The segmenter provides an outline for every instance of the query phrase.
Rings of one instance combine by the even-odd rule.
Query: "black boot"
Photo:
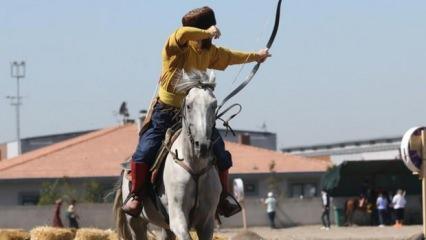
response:
[[[222,187],[222,191],[218,207],[218,213],[226,217],[229,217],[236,214],[241,211],[241,207],[237,200],[228,192],[228,168],[227,170],[219,171],[219,176],[221,183]]]

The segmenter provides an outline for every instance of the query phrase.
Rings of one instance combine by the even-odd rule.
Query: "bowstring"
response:
[[[269,25],[271,18],[270,14],[265,21],[262,28],[261,27],[260,32],[257,36],[255,42],[257,45],[260,42],[261,38],[265,32],[266,31],[266,27]],[[242,71],[245,67],[247,65],[246,61],[247,63],[249,56],[247,56],[244,62],[246,63],[242,64],[241,65],[237,73],[236,74],[232,83],[233,84],[237,81]]]

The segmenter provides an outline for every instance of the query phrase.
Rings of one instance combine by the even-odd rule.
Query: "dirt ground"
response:
[[[248,230],[256,233],[262,237],[269,240],[276,240],[280,239],[287,240],[362,240],[406,240],[414,235],[422,232],[422,225],[403,226],[402,228],[395,228],[390,226],[382,227],[332,227],[329,231],[321,230],[319,225],[314,225],[312,226],[304,226],[276,229],[271,229],[267,227],[253,227],[248,229]],[[242,229],[221,229],[216,232],[219,235],[230,239],[238,233],[242,231]]]

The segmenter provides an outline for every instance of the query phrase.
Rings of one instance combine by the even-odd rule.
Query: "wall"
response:
[[[54,210],[54,206],[0,206],[0,228],[21,228],[29,230],[37,226],[44,226],[52,224]],[[76,206],[76,210],[80,217],[80,225],[84,227],[95,227],[105,229],[110,228],[113,226],[112,204],[80,204]],[[68,226],[68,222],[66,218],[66,205],[61,208],[61,217],[65,226]]]
[[[322,172],[303,173],[299,172],[300,173],[278,173],[274,175],[279,182],[278,189],[281,193],[281,196],[286,198],[291,196],[291,185],[295,183],[311,183],[316,185],[317,191],[317,196],[319,196],[320,189],[321,183],[321,179],[324,173]],[[270,190],[269,181],[270,183],[271,174],[267,173],[261,174],[231,174],[230,179],[231,185],[234,178],[241,178],[245,184],[254,184],[256,189],[254,193],[248,193],[246,188],[246,195],[250,197],[265,197]]]
[[[321,201],[320,198],[299,199],[293,199],[283,198],[279,199],[276,222],[279,227],[287,227],[296,225],[321,224],[320,218],[322,211]],[[17,228],[30,229],[36,226],[51,225],[53,214],[54,206],[0,206],[0,228]],[[78,204],[76,210],[80,216],[80,225],[83,227],[95,227],[104,229],[113,228],[112,204]],[[249,226],[264,226],[268,225],[268,221],[264,206],[258,198],[247,198],[245,204],[247,211],[247,220]],[[407,196],[406,222],[412,224],[417,224],[421,223],[421,209],[420,196]],[[242,220],[241,213],[229,218],[222,218],[223,222],[222,227],[242,227]],[[344,198],[332,199],[333,205],[341,206],[345,199]],[[62,219],[64,224],[68,225],[65,213],[67,205],[62,206]],[[334,222],[334,212],[333,209],[330,213],[331,220]]]
[[[230,132],[229,131],[226,135],[226,130],[224,129],[218,129],[219,133],[223,137],[224,141],[236,142],[237,143],[239,142],[239,138],[241,134],[246,134],[250,136],[250,145],[262,148],[270,149],[275,151],[277,148],[277,138],[275,133],[265,132],[246,131],[240,130],[235,130],[236,136],[235,136]]]
[[[0,206],[0,228],[17,228],[30,229],[37,226],[51,225],[53,216],[54,206]],[[319,197],[310,199],[280,199],[277,214],[277,226],[289,226],[303,224],[319,224],[322,209]],[[95,227],[105,229],[110,228],[114,228],[113,223],[112,204],[78,204],[75,209],[80,216],[80,225],[83,227]],[[249,226],[259,226],[268,225],[267,217],[264,205],[257,199],[251,199],[246,200],[247,218]],[[223,227],[238,227],[242,226],[241,214],[238,214],[228,219],[223,219]],[[66,205],[64,205],[61,212],[62,220],[65,225],[69,225],[65,217]]]
[[[21,140],[21,147],[22,153],[24,153],[38,149],[44,147],[60,142],[73,138],[77,137],[81,135],[89,133],[95,131],[93,130],[89,130],[87,131],[83,131],[68,133],[55,134],[51,135],[34,137],[29,138],[25,138]]]
[[[49,183],[53,185],[58,184],[63,184],[65,179],[61,178],[59,179],[22,179],[0,180],[0,206],[10,206],[19,205],[22,203],[21,199],[23,194],[33,193],[38,196],[42,187],[43,183]],[[72,186],[76,194],[84,193],[85,189],[85,184],[95,181],[101,185],[101,187],[107,190],[112,190],[114,185],[117,180],[117,177],[99,177],[97,178],[67,178],[66,180],[69,185]]]
[[[3,160],[5,160],[7,157],[7,144],[0,144],[0,161]]]
[[[7,143],[7,155],[6,157],[7,159],[15,157],[19,155],[18,150],[18,142],[16,141],[12,142]]]
[[[321,220],[320,219],[322,211],[322,206],[319,198],[297,199],[283,198],[279,200],[276,215],[276,223],[277,227],[285,227],[299,225],[320,224]],[[245,202],[245,206],[247,210],[247,224],[250,226],[264,226],[269,224],[266,213],[266,206],[258,199],[247,199]],[[240,213],[230,218],[222,218],[224,227],[242,227],[242,214]]]
[[[22,193],[35,193],[39,192],[43,183],[54,183],[57,179],[17,179],[13,180],[0,180],[0,205],[17,205],[21,204],[21,199]],[[277,173],[276,176],[279,183],[279,190],[282,194],[283,197],[290,197],[291,191],[291,184],[296,183],[311,183],[316,184],[317,189],[317,193],[319,193],[320,182],[323,174],[321,171],[317,173]],[[255,188],[255,191],[251,193],[246,193],[250,197],[266,197],[267,193],[270,191],[268,182],[271,176],[270,174],[231,174],[230,179],[231,186],[234,178],[242,178],[245,183],[254,184]],[[89,181],[94,180],[102,184],[102,185],[112,189],[117,180],[117,177],[106,177],[104,178],[67,178],[67,182],[78,189],[84,190],[84,184]],[[63,183],[63,179],[59,179],[59,183]]]

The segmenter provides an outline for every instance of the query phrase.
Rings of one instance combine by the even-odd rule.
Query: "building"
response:
[[[137,127],[134,123],[121,126],[104,129],[92,132],[45,147],[24,154],[20,156],[0,162],[0,210],[5,217],[0,217],[0,225],[7,227],[19,227],[27,229],[37,225],[44,225],[49,224],[49,217],[41,219],[36,216],[50,216],[51,207],[32,206],[46,199],[46,189],[49,197],[58,188],[66,188],[65,198],[83,198],[94,190],[100,191],[102,196],[106,196],[112,189],[117,180],[121,170],[120,164],[129,158],[133,151],[137,142]],[[226,148],[232,153],[234,166],[230,170],[230,181],[235,178],[242,178],[245,183],[246,203],[249,225],[267,225],[267,220],[264,207],[259,203],[259,199],[265,196],[267,192],[272,190],[279,194],[279,198],[283,203],[277,216],[277,225],[282,226],[301,224],[318,224],[321,208],[321,201],[317,198],[321,179],[329,163],[325,161],[312,159],[288,154],[248,145],[226,141]],[[79,208],[85,210],[81,212],[82,226],[94,226],[104,228],[112,228],[113,224],[110,214],[111,210],[111,196],[105,203],[89,204],[80,204]],[[241,226],[241,216],[237,215],[223,221],[226,226]],[[97,221],[103,217],[106,221]],[[100,202],[106,199],[95,199]]]
[[[25,138],[21,139],[21,150],[22,154],[31,151],[44,147],[72,138],[91,132],[96,130],[88,130],[86,131],[81,131],[68,133],[54,134],[42,136],[32,137]],[[17,141],[12,141],[0,144],[0,161],[18,156],[18,145]]]
[[[79,189],[85,188],[84,183],[94,180],[101,185],[101,188],[107,190],[111,188],[120,172],[120,163],[128,159],[131,155],[137,142],[137,129],[135,125],[125,125],[92,132],[42,148],[32,151],[15,158],[0,162],[0,195],[5,196],[0,199],[0,205],[36,204],[40,197],[40,190],[43,184],[65,180]],[[231,170],[232,177],[240,177],[246,180],[246,186],[247,194],[253,196],[263,196],[267,190],[268,177],[273,175],[279,182],[277,187],[288,197],[299,197],[304,195],[312,197],[317,195],[321,177],[327,166],[327,162],[314,160],[238,143],[226,142],[226,146],[233,156],[234,166]],[[276,136],[273,134],[266,134],[270,136]]]
[[[319,159],[329,159],[333,165],[338,165],[345,161],[354,161],[395,160],[400,159],[400,155],[399,150],[402,137],[392,137],[390,138],[381,138],[364,140],[354,141],[349,141],[327,144],[312,145],[306,146],[301,146],[282,148],[281,151],[292,154],[308,157],[313,157]]]
[[[405,190],[408,204],[406,210],[406,222],[411,223],[421,223],[421,183],[415,175],[406,167],[401,158],[400,149],[400,145],[402,137],[393,137],[391,138],[381,138],[357,141],[349,141],[330,144],[326,144],[285,148],[280,150],[292,154],[320,159],[328,159],[333,166],[327,172],[324,176],[323,183],[324,187],[333,195],[335,199],[334,203],[337,208],[343,208],[346,200],[350,198],[356,198],[363,194],[367,196],[374,205],[378,192],[386,193],[391,197],[399,189]]]

